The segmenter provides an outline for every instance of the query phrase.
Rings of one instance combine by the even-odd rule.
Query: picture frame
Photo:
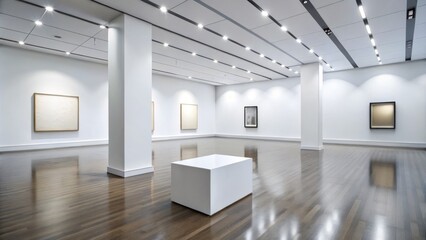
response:
[[[244,127],[247,128],[257,128],[258,126],[258,107],[256,106],[245,106],[244,109]]]
[[[33,116],[34,130],[36,132],[54,132],[79,131],[79,96],[73,96],[41,93],[33,93],[33,108],[34,112]]]
[[[198,105],[196,104],[180,104],[180,126],[181,130],[196,130],[198,127]]]
[[[152,119],[151,117],[152,127],[152,132],[154,132],[155,128],[155,114],[154,116],[155,112],[155,108],[154,101],[152,101],[151,108],[151,115]]]
[[[388,102],[371,102],[370,105],[370,129],[395,129],[396,123],[396,102],[392,101]]]

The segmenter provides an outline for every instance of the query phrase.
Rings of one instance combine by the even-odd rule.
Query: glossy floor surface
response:
[[[298,143],[211,138],[189,140],[157,142],[153,144],[153,162],[155,173],[122,179],[106,173],[108,148],[104,146],[0,154],[0,239],[209,239],[425,239],[426,201],[426,150],[325,145],[325,151],[300,151]],[[253,157],[253,194],[210,217],[170,202],[170,162],[214,153]]]

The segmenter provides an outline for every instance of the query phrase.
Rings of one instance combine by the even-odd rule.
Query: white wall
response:
[[[0,45],[0,151],[35,149],[68,146],[76,146],[96,144],[107,144],[108,136],[108,90],[107,65],[74,59],[69,57],[48,54]],[[152,139],[156,140],[202,136],[213,136],[215,132],[215,86],[154,74],[153,81],[152,97],[155,103],[155,128]],[[34,92],[80,96],[80,128],[78,132],[68,132],[34,133],[33,128],[33,122],[32,97]],[[195,103],[199,105],[199,125],[197,130],[180,131],[180,103]]]
[[[70,58],[31,51],[0,45],[0,149],[27,149],[43,147],[51,147],[53,142],[59,146],[63,146],[106,143],[108,119],[107,78],[106,65],[77,60]],[[34,92],[80,96],[80,130],[76,132],[54,132],[46,133],[33,131],[33,96]]]
[[[324,73],[323,100],[323,132],[325,142],[378,145],[426,147],[426,60],[408,63],[404,63],[328,73]],[[300,80],[296,78],[285,79],[236,85],[217,87],[216,96],[216,127],[218,135],[227,136],[250,137],[275,139],[300,140]],[[376,101],[396,101],[396,130],[369,130],[369,103]],[[257,129],[245,129],[243,125],[243,106],[257,105],[259,113],[259,124]]]
[[[216,87],[216,129],[218,134],[224,136],[249,137],[257,137],[288,140],[299,140],[300,136],[300,82],[299,78],[291,78],[289,79],[258,82],[236,85],[222,86]],[[244,114],[244,106],[258,106],[258,128],[244,128],[244,124],[243,120]]]
[[[154,103],[155,112],[154,114],[155,126],[153,134],[153,139],[170,139],[178,137],[181,138],[187,136],[212,136],[216,133],[215,126],[215,87],[210,85],[154,74],[153,77],[153,84],[152,95]],[[180,130],[180,103],[198,104],[198,130]]]
[[[368,144],[383,143],[394,143],[414,145],[418,143],[426,144],[426,60],[413,62],[388,65],[325,74],[323,108],[324,139],[333,140],[340,142],[346,141],[364,142]],[[396,130],[382,129],[369,130],[369,102],[396,101]]]

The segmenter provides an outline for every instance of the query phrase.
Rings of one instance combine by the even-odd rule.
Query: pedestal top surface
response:
[[[227,155],[212,154],[214,155],[211,155],[195,158],[179,161],[172,162],[172,164],[180,165],[198,168],[207,169],[211,170],[229,165],[240,162],[250,159],[250,158],[243,157],[239,157]]]

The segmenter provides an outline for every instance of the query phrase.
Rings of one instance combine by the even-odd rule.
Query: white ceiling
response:
[[[140,0],[96,0],[109,8],[90,0],[28,0],[28,3],[15,0],[0,0],[0,38],[4,39],[0,43],[18,46],[16,42],[25,39],[26,45],[21,47],[62,54],[68,51],[72,53],[69,57],[76,57],[101,62],[107,62],[108,37],[107,30],[100,29],[98,24],[106,25],[121,13],[111,8],[133,15],[160,27],[153,27],[153,39],[189,51],[262,75],[256,75],[199,57],[170,47],[166,48],[153,41],[153,67],[156,72],[186,78],[191,75],[193,81],[203,81],[214,85],[243,83],[249,82],[251,77],[255,81],[297,76],[294,71],[298,70],[302,64],[318,61],[317,58],[269,19],[262,16],[256,8],[246,0],[151,0],[152,2],[166,7],[172,11],[230,38],[278,62],[291,67],[291,71],[235,44],[211,33],[170,14],[164,14],[154,7]],[[379,65],[368,35],[366,31],[355,0],[311,0],[312,4],[359,67]],[[273,17],[318,54],[336,70],[351,69],[351,64],[311,16],[299,0],[284,1],[270,0],[256,0],[258,5],[269,12]],[[383,64],[405,61],[406,0],[376,0],[363,2],[365,11],[381,57]],[[418,0],[413,45],[412,60],[422,59],[426,58],[426,0]],[[29,3],[33,3],[40,6],[52,6],[57,10],[52,13],[45,13],[44,9]],[[41,18],[44,25],[35,27],[34,21]],[[84,19],[97,24],[90,23],[77,18]],[[326,72],[331,70],[325,66]]]

